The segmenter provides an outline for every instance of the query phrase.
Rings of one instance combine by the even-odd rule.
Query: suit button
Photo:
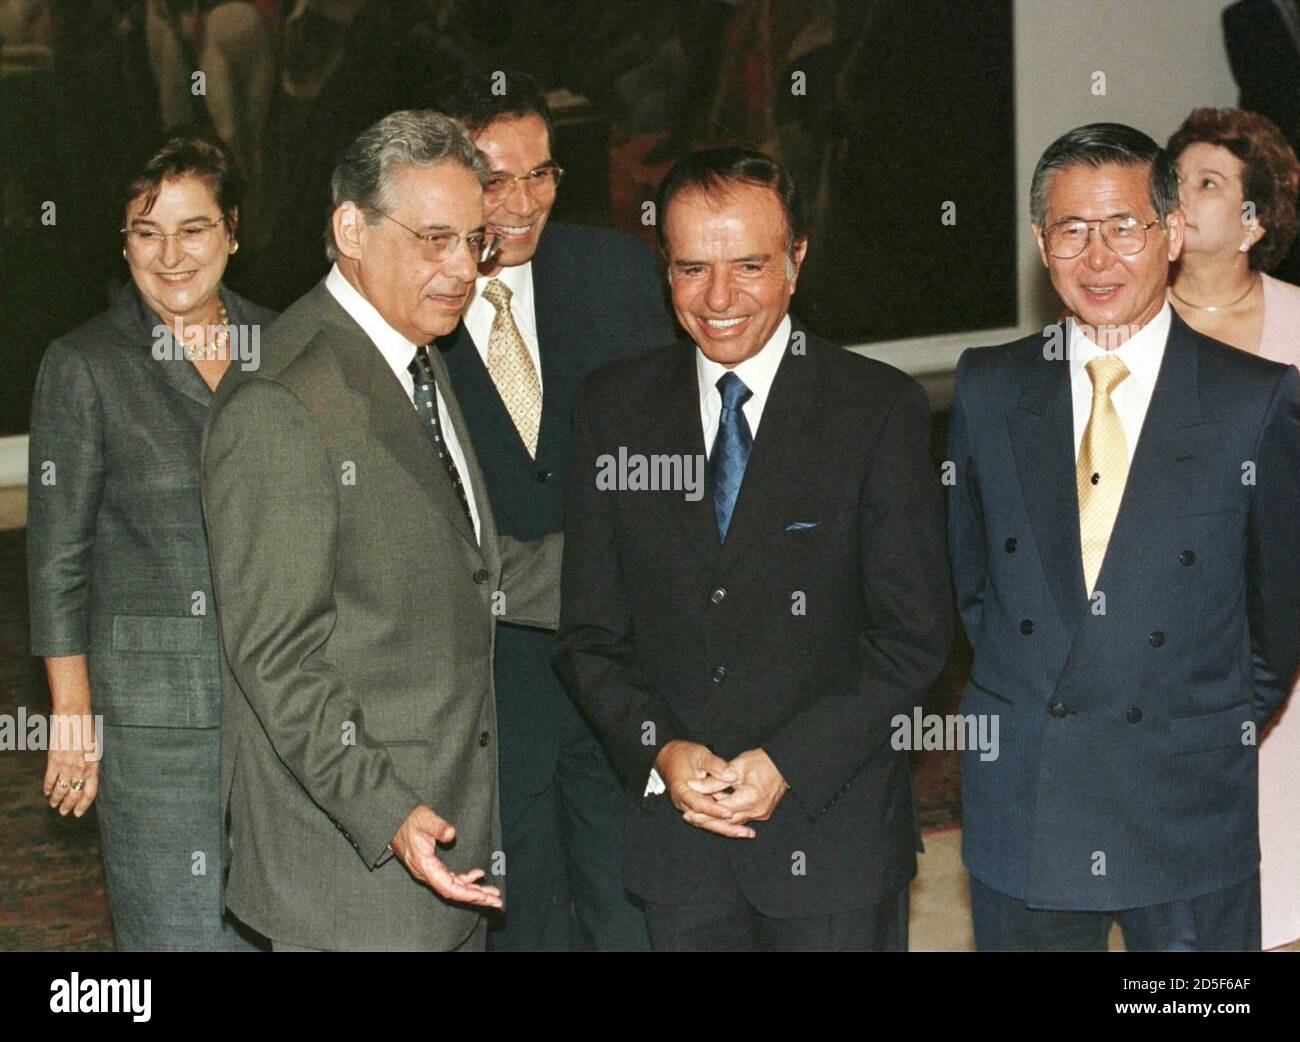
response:
[[[1185,550],[1180,553],[1179,558],[1180,563],[1185,566],[1190,566],[1194,563],[1196,556],[1194,552],[1190,550]]]
[[[538,471],[536,474],[536,479],[538,483],[546,483],[551,475],[552,471],[543,469]]]
[[[481,747],[487,747],[490,740],[489,732],[485,731],[480,734],[478,741],[480,746]]]
[[[1149,642],[1152,647],[1157,648],[1161,647],[1165,641],[1165,636],[1162,632],[1157,630],[1151,633],[1149,637]]]
[[[1034,624],[1032,620],[1025,619],[1020,623],[1020,632],[1026,636],[1031,635],[1034,631]]]
[[[713,604],[717,604],[723,601],[726,596],[726,589],[719,587],[711,591],[710,595],[710,599]]]
[[[721,684],[726,678],[727,673],[724,667],[719,666],[712,669],[711,678],[714,683]]]
[[[1004,546],[1006,553],[1010,554],[1016,552],[1018,544],[1016,539],[1013,536],[1006,539]]]
[[[478,569],[473,574],[473,581],[477,584],[481,584],[486,583],[489,577],[489,572],[485,569]]]
[[[1127,710],[1126,717],[1127,721],[1135,724],[1141,721],[1143,714],[1141,709],[1137,707],[1132,707]]]
[[[1049,705],[1049,711],[1052,716],[1059,719],[1064,717],[1068,711],[1064,704],[1060,702],[1055,702]]]

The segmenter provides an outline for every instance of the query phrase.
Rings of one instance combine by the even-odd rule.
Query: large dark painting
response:
[[[32,382],[45,344],[100,310],[126,275],[120,254],[118,187],[130,158],[166,125],[199,125],[219,132],[235,149],[253,187],[228,282],[253,300],[283,308],[327,270],[321,244],[328,208],[328,179],[336,154],[359,130],[393,109],[436,105],[436,83],[464,66],[532,72],[550,91],[558,126],[555,156],[567,170],[555,216],[563,220],[610,225],[653,240],[646,204],[674,159],[695,146],[740,142],[777,153],[797,173],[813,236],[794,308],[816,332],[848,344],[1016,324],[1011,0],[545,0],[15,0],[0,9],[0,435],[25,432]]]

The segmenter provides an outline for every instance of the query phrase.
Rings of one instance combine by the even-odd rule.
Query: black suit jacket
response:
[[[629,792],[625,857],[626,885],[647,900],[674,904],[724,895],[736,885],[762,913],[783,918],[865,905],[895,892],[914,874],[918,839],[907,753],[890,748],[891,720],[918,705],[947,658],[952,624],[940,489],[928,456],[929,414],[923,391],[901,372],[811,337],[797,325],[770,391],[725,545],[719,543],[710,487],[694,502],[679,491],[597,491],[598,457],[626,453],[701,456],[704,452],[693,345],[682,343],[607,367],[589,377],[578,395],[567,487],[561,621],[555,662],[572,695],[592,720]],[[791,788],[754,840],[731,840],[687,825],[665,795],[642,797],[658,749],[675,737],[700,742],[727,759],[756,746],[767,750]]]
[[[598,366],[666,342],[674,333],[664,302],[662,283],[646,245],[622,233],[549,223],[545,228],[532,262],[535,317],[542,371],[543,407],[536,460],[530,458],[463,322],[440,346],[480,460],[499,532],[523,539],[536,539],[562,530],[564,475],[569,445],[571,405],[580,378]],[[500,718],[502,782],[509,792],[532,794],[544,790],[554,775],[563,735],[582,724],[550,667],[551,634],[507,625],[497,630],[496,677]]]
[[[1239,0],[1222,13],[1225,43],[1233,74],[1240,91],[1239,104],[1241,108],[1265,115],[1276,124],[1294,148],[1300,136],[1300,55],[1277,10],[1269,0]]]

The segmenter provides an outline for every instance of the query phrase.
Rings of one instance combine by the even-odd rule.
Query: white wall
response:
[[[958,356],[966,347],[1010,340],[1052,320],[1058,308],[1033,244],[1027,217],[1028,186],[1037,157],[1056,136],[1074,126],[1101,120],[1133,124],[1163,143],[1194,106],[1231,106],[1238,100],[1222,38],[1221,13],[1230,0],[1014,0],[1016,198],[1018,202],[1019,323],[1016,327],[872,344],[858,350],[892,363],[923,379],[935,408],[945,408],[951,396],[951,376]],[[0,486],[26,482],[26,438],[0,438]],[[1094,72],[1105,72],[1105,95],[1093,95]]]
[[[1027,213],[1030,178],[1040,153],[1059,135],[1074,126],[1101,121],[1123,122],[1141,129],[1163,144],[1194,106],[1234,106],[1238,98],[1222,37],[1221,13],[1230,0],[1014,0],[1016,198],[1018,206],[1019,323],[1018,327],[868,345],[858,349],[922,377],[935,407],[945,407],[951,396],[951,372],[963,348],[1013,339],[1053,320],[1059,307],[1032,240]],[[1105,73],[1105,95],[1093,95],[1093,73]]]

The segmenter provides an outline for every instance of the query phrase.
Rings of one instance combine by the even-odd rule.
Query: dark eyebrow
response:
[[[432,224],[428,225],[417,225],[416,230],[422,234],[428,234],[432,235],[441,234],[458,234],[453,226],[443,224]],[[486,233],[486,225],[482,224],[466,233],[470,235]]]
[[[519,176],[527,176],[539,171],[558,166],[558,164],[553,158],[549,158],[538,165],[532,168],[525,174]],[[489,177],[511,177],[516,176],[509,170],[503,167],[495,167],[489,171]]]
[[[1124,210],[1109,214],[1105,217],[1098,219],[1097,218],[1091,219],[1076,215],[1067,215],[1049,223],[1056,224],[1070,221],[1087,222],[1098,220],[1107,220],[1120,217],[1133,217],[1136,215],[1130,210]]]
[[[206,215],[198,215],[183,219],[179,223],[183,225],[204,221],[214,221],[219,222],[221,218],[212,218]],[[161,226],[156,222],[143,217],[137,217],[132,219],[131,225],[142,224],[156,227]]]
[[[771,260],[772,254],[761,254],[759,255],[750,255],[725,261],[724,263],[732,264],[755,263],[765,263]],[[699,260],[680,259],[672,262],[674,267],[701,266],[708,266],[710,262]]]

